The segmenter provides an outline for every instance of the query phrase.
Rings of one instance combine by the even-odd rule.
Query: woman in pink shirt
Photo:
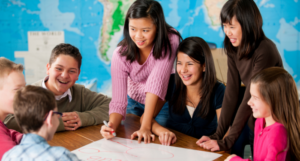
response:
[[[111,68],[112,82],[112,99],[109,111],[110,116],[108,126],[110,127],[102,126],[101,131],[102,136],[108,139],[113,137],[112,132],[116,130],[122,119],[125,119],[126,113],[132,113],[141,116],[141,125],[140,129],[132,134],[132,139],[137,136],[140,143],[143,137],[145,143],[149,143],[154,137],[151,131],[152,121],[156,121],[161,125],[165,126],[168,116],[168,105],[165,100],[169,81],[172,71],[176,55],[176,51],[181,37],[179,33],[166,23],[161,5],[157,1],[151,0],[138,0],[131,5],[126,15],[124,27],[123,39],[113,53]]]
[[[280,67],[273,67],[262,70],[251,79],[250,91],[251,97],[247,104],[252,108],[254,118],[257,118],[255,123],[254,142],[254,154],[253,161],[285,161],[287,157],[290,160],[300,160],[300,146],[299,148],[300,140],[300,114],[297,88],[293,78],[287,71]],[[225,160],[228,161],[244,160],[236,155],[231,155]]]

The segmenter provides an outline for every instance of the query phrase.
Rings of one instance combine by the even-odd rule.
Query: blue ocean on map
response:
[[[83,84],[87,86],[93,86],[93,90],[111,96],[111,84],[110,61],[104,61],[103,55],[100,51],[101,44],[108,40],[110,45],[104,54],[109,58],[117,44],[122,38],[112,35],[109,39],[104,36],[108,25],[106,23],[115,20],[105,17],[105,11],[111,9],[109,4],[113,5],[118,4],[123,4],[120,12],[123,16],[126,14],[125,5],[125,1],[117,0],[22,0],[0,0],[0,30],[1,36],[0,43],[1,51],[0,56],[3,56],[18,63],[24,64],[26,70],[25,58],[15,57],[15,52],[29,51],[29,42],[28,32],[37,31],[64,31],[64,42],[69,43],[79,48],[83,58],[80,76],[77,83]],[[255,0],[263,17],[263,28],[266,36],[275,43],[283,59],[285,69],[293,76],[296,82],[298,89],[300,89],[300,67],[298,61],[300,58],[300,2],[297,0],[290,0],[286,1],[278,0]],[[214,43],[218,48],[222,48],[222,43],[224,38],[224,34],[220,24],[214,24],[208,12],[213,9],[206,5],[207,0],[159,0],[163,7],[165,16],[168,23],[181,33],[183,38],[191,36],[197,36],[201,37],[208,42]],[[217,7],[222,8],[221,0],[210,0],[210,2],[216,2]],[[116,36],[119,34],[123,31],[114,31]],[[46,68],[46,64],[40,67],[41,68]],[[46,74],[38,77],[44,78]],[[133,0],[125,0],[128,2]],[[24,73],[26,79],[26,71]],[[110,34],[113,31],[109,30]]]

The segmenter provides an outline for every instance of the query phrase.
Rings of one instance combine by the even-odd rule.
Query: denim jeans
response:
[[[126,113],[129,114],[134,114],[141,117],[144,112],[145,105],[138,102],[128,96],[127,95],[128,103]],[[155,118],[156,121],[161,125],[165,127],[166,127],[168,116],[169,118],[169,106],[167,101],[163,106],[161,110]]]
[[[247,144],[250,144],[252,156],[253,159],[253,147],[254,137],[254,133],[249,127],[247,122],[242,131],[242,132],[239,137],[234,144],[231,150],[231,154],[235,154],[243,158],[244,158],[244,149]]]

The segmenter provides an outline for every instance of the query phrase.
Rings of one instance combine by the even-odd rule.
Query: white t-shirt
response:
[[[186,106],[191,117],[191,119],[195,110],[195,108],[191,106],[186,105]]]

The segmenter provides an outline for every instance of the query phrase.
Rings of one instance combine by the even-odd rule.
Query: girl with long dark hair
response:
[[[209,46],[202,38],[196,37],[188,37],[179,44],[177,55],[176,64],[175,83],[173,95],[170,102],[169,113],[170,117],[167,123],[168,127],[193,137],[199,138],[205,135],[211,135],[216,131],[217,125],[217,114],[219,114],[221,110],[223,97],[224,96],[225,86],[217,80],[213,58]],[[168,130],[154,123],[152,129],[154,133],[158,135],[161,143],[168,146],[176,141],[176,136]]]
[[[253,138],[254,124],[255,120],[252,115],[252,110],[247,104],[247,102],[250,98],[250,83],[251,77],[265,68],[277,66],[282,67],[283,66],[281,57],[274,43],[266,37],[262,29],[263,22],[262,17],[258,8],[253,0],[230,0],[226,2],[221,11],[220,17],[223,30],[226,35],[224,39],[224,50],[228,57],[228,65],[227,82],[224,99],[222,107],[222,111],[216,133],[210,136],[204,136],[197,142],[200,146],[212,151],[227,151],[231,149],[231,152],[243,157],[244,148],[245,144],[250,144],[253,150]],[[224,137],[230,126],[229,134],[225,137]],[[241,87],[242,82],[246,88],[245,90]]]
[[[178,45],[181,38],[180,34],[169,25],[165,21],[163,10],[159,2],[152,0],[136,0],[130,7],[126,15],[123,34],[124,38],[119,44],[113,54],[111,67],[112,83],[112,98],[109,111],[110,116],[108,126],[102,126],[100,133],[106,138],[112,138],[113,136],[109,131],[115,131],[123,118],[124,120],[126,113],[130,113],[141,116],[141,125],[140,129],[132,134],[132,138],[137,136],[140,143],[143,137],[145,143],[149,143],[154,137],[151,132],[152,121],[155,119],[161,125],[165,126],[168,118],[168,105],[165,100],[170,76],[171,75]]]

